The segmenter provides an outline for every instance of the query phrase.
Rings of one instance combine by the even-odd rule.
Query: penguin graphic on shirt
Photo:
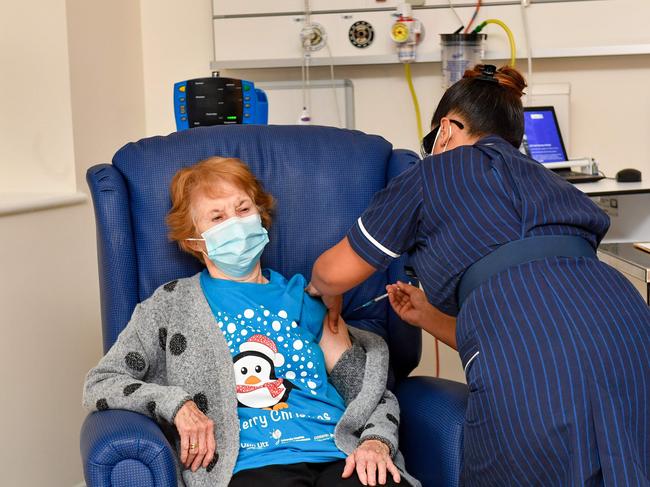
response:
[[[279,353],[273,340],[261,334],[255,334],[239,347],[240,353],[233,358],[238,406],[243,407],[280,410],[289,407],[287,403],[290,392],[296,386],[286,379],[277,377],[275,373],[275,367],[283,366],[284,360],[283,354]]]

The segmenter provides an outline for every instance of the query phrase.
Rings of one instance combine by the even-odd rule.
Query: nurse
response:
[[[470,390],[465,419],[461,485],[509,486],[650,485],[650,362],[650,311],[638,293],[622,275],[596,258],[595,250],[610,226],[608,217],[583,193],[519,151],[524,129],[521,96],[526,85],[520,73],[513,68],[478,65],[444,93],[432,119],[432,132],[423,139],[424,160],[397,177],[375,197],[341,242],[321,255],[314,265],[310,292],[322,295],[333,316],[341,309],[341,294],[388,266],[393,259],[408,252],[426,293],[404,283],[388,286],[392,306],[402,318],[458,350]]]

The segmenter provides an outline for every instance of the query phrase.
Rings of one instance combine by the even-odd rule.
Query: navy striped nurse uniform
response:
[[[650,311],[639,294],[621,274],[593,257],[548,257],[509,267],[476,287],[458,309],[457,290],[459,280],[468,267],[504,243],[535,236],[566,235],[584,237],[595,249],[609,227],[608,217],[584,194],[498,137],[489,135],[472,146],[464,146],[426,159],[393,180],[387,188],[379,193],[346,236],[357,254],[377,269],[384,269],[393,258],[408,251],[430,302],[442,311],[457,317],[456,341],[470,390],[464,430],[464,445],[461,484],[468,486],[650,486]]]

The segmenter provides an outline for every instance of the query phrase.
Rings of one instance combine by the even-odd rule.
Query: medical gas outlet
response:
[[[354,47],[362,49],[369,47],[372,43],[375,35],[373,26],[368,21],[361,20],[352,24],[348,33],[349,40]]]
[[[312,52],[317,51],[325,47],[327,40],[327,34],[325,29],[320,23],[310,22],[302,28],[300,35],[300,39],[303,49]]]
[[[416,55],[416,47],[422,40],[424,33],[423,24],[417,19],[413,18],[412,13],[412,9],[410,4],[401,4],[397,9],[396,14],[397,18],[390,31],[390,35],[397,48],[398,58],[401,63],[410,63],[415,61]]]

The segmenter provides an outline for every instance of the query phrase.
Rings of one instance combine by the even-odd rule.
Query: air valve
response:
[[[361,48],[366,48],[370,46],[374,39],[374,28],[369,22],[361,20],[353,23],[349,30],[349,40],[354,47]]]
[[[320,23],[311,22],[303,27],[300,33],[300,38],[302,45],[305,50],[313,52],[322,49],[325,45],[327,41],[327,34],[325,29]]]

